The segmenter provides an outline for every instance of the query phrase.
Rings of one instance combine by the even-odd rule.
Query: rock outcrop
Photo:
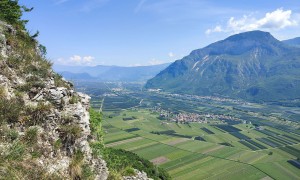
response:
[[[147,173],[139,171],[140,170],[134,169],[135,173],[135,176],[123,176],[123,180],[153,180],[150,178],[148,178]]]
[[[52,70],[50,64],[48,68],[48,62],[41,57],[40,52],[36,49],[27,51],[30,53],[23,54],[19,52],[20,48],[16,33],[13,27],[5,23],[0,21],[0,86],[2,94],[1,98],[9,100],[15,99],[22,105],[18,119],[4,125],[11,129],[17,130],[18,136],[22,137],[29,128],[37,128],[37,141],[36,146],[41,154],[32,160],[50,174],[56,174],[65,179],[69,179],[74,178],[72,171],[70,167],[75,156],[79,152],[84,155],[83,163],[88,165],[94,173],[94,179],[107,179],[108,175],[108,171],[105,161],[92,156],[92,151],[89,145],[90,134],[89,113],[90,103],[89,105],[90,96],[73,91],[72,84],[64,80]],[[0,141],[1,146],[0,153],[5,154],[5,149],[9,149],[12,145],[8,143]]]

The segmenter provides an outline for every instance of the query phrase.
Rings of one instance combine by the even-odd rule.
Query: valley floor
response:
[[[299,169],[288,162],[300,156],[300,136],[275,129],[267,126],[262,132],[249,125],[243,124],[231,125],[237,129],[232,132],[226,132],[227,128],[232,126],[218,126],[207,124],[194,123],[186,124],[179,124],[172,122],[165,122],[157,119],[158,114],[148,111],[150,110],[140,109],[138,110],[123,110],[117,115],[110,112],[105,112],[104,115],[103,127],[106,133],[105,138],[105,144],[110,147],[124,149],[135,153],[166,169],[174,179],[271,179],[299,179],[300,175]],[[124,117],[131,117],[133,116],[137,119],[124,121]],[[200,136],[202,140],[196,140],[198,136]],[[153,131],[162,133],[155,133]]]
[[[260,104],[218,97],[182,95],[163,92],[152,92],[142,91],[140,84],[127,83],[96,83],[92,85],[87,83],[77,87],[87,90],[85,92],[92,96],[92,104],[95,110],[103,112],[103,128],[105,132],[104,140],[107,147],[131,151],[165,169],[175,179],[300,179],[299,167],[300,151],[300,108],[283,106],[274,104]]]

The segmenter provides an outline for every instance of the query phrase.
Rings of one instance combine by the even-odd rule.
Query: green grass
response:
[[[131,139],[132,138],[137,137],[137,135],[130,134],[124,131],[120,131],[113,133],[110,137],[106,137],[104,141],[107,144],[120,141],[121,140]]]
[[[285,161],[278,161],[280,162],[265,163],[254,165],[257,167],[268,173],[272,174],[272,178],[273,177],[277,179],[292,179],[290,180],[296,179],[294,180],[299,179],[300,175],[300,173],[299,169],[298,169]]]
[[[268,149],[252,151],[247,147],[240,143],[238,138],[213,126],[206,124],[191,123],[191,125],[170,123],[162,124],[162,120],[157,119],[157,114],[154,114],[147,110],[122,110],[117,117],[107,118],[111,112],[107,113],[103,126],[105,131],[107,132],[104,138],[106,144],[114,142],[120,142],[137,137],[142,137],[143,139],[136,140],[117,145],[113,147],[131,151],[146,159],[151,160],[160,157],[164,157],[169,160],[159,165],[167,170],[174,179],[242,179],[260,179],[268,176],[268,174],[276,178],[280,177],[292,178],[299,174],[285,161],[295,156],[277,148],[273,148],[256,140],[256,138],[269,137],[253,129],[253,126],[246,124],[233,125],[241,130],[240,133],[245,135],[258,143],[267,147]],[[168,135],[161,135],[150,133],[154,131],[167,131],[172,130],[178,134],[192,136],[200,136],[204,138],[206,142],[189,139],[183,141],[179,138]],[[280,175],[271,173],[271,169],[266,167],[273,167],[278,169],[278,171],[285,171],[287,174]],[[139,128],[140,130],[128,133],[123,131],[130,128]],[[124,121],[121,118],[135,116],[136,120]],[[205,127],[216,134],[209,134],[199,128]],[[223,146],[218,143],[225,143],[225,142],[235,146],[233,147]],[[294,145],[293,147],[300,149],[300,146]],[[282,134],[279,130],[275,132]],[[271,150],[272,155],[269,154]]]
[[[148,145],[152,145],[157,142],[153,142],[153,141],[146,139],[140,139],[142,140],[133,141],[135,142],[130,142],[114,146],[113,147],[117,149],[123,149],[127,150],[132,149],[130,150],[136,149],[147,146]]]
[[[134,152],[139,155],[145,158],[150,160],[160,156],[164,156],[172,153],[176,151],[178,151],[178,149],[162,144],[156,144],[149,147],[145,147],[137,149],[132,152]]]
[[[168,171],[170,171],[178,168],[186,164],[189,164],[193,162],[197,161],[202,158],[205,157],[204,155],[191,153],[187,153],[187,155],[181,158],[176,159],[163,164],[161,167],[165,168]]]

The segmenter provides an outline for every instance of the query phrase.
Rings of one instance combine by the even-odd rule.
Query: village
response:
[[[171,122],[182,123],[191,123],[191,122],[216,124],[221,124],[225,123],[229,121],[231,122],[234,121],[237,123],[241,122],[241,120],[237,118],[230,116],[226,115],[212,114],[199,114],[195,113],[179,112],[173,112],[166,110],[165,110],[160,107],[156,106],[152,108],[151,107],[151,111],[159,114],[159,119],[163,120],[167,120]]]

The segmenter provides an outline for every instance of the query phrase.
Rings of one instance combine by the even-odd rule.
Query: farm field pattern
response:
[[[120,115],[112,118],[104,118],[103,127],[106,132],[105,140],[105,144],[110,147],[124,149],[135,153],[153,162],[166,169],[174,179],[220,179],[218,178],[227,179],[259,179],[269,177],[276,179],[299,179],[300,174],[300,170],[286,161],[290,159],[296,159],[300,154],[300,136],[292,134],[295,139],[288,138],[289,133],[276,131],[278,135],[274,136],[270,136],[250,128],[243,124],[233,126],[239,130],[237,135],[235,134],[221,131],[213,125],[194,123],[189,125],[172,123],[161,124],[160,120],[156,119],[157,115],[145,110],[125,110],[120,112]],[[171,135],[161,134],[160,135],[151,133],[152,130],[164,132],[172,130],[181,135],[188,135],[194,137],[201,136],[205,141],[194,140],[191,138],[183,138]],[[134,116],[138,118],[130,121],[123,121],[124,115],[129,116]],[[278,147],[273,147],[263,141],[260,141],[262,137],[266,142],[274,142]],[[240,135],[249,137],[249,140],[242,140],[237,137]],[[215,134],[206,133],[202,128],[208,129]],[[111,113],[107,112],[103,115],[106,117]],[[231,144],[233,147],[229,146],[223,143]],[[272,133],[273,129],[269,128]]]
[[[194,99],[189,97],[175,96],[167,94],[128,92],[124,94],[120,93],[115,96],[92,96],[93,105],[97,111],[103,103],[103,128],[105,132],[104,140],[107,147],[131,151],[167,170],[174,179],[300,179],[299,167],[300,149],[300,138],[298,118],[300,113],[299,108],[282,106],[230,101],[223,101],[207,99]],[[183,112],[205,114],[224,114],[240,119],[236,122],[213,120],[208,123],[191,122],[187,123],[178,123],[160,119],[160,113],[153,110],[154,105],[164,109],[179,113]],[[288,161],[294,161],[294,165]]]

